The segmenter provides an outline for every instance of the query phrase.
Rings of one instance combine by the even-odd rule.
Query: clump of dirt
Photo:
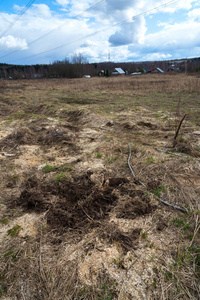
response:
[[[153,124],[149,122],[148,122],[141,121],[137,123],[138,126],[147,127],[154,130],[155,129],[157,129],[157,125],[155,124]]]
[[[123,201],[120,201],[115,208],[116,217],[119,218],[131,219],[135,219],[136,217],[148,214],[152,212],[156,207],[151,205],[150,203],[142,200],[137,196],[133,198],[129,198]]]
[[[136,126],[134,124],[127,122],[126,121],[123,125],[122,123],[122,127],[128,130],[136,129]]]
[[[57,230],[61,231],[66,228],[81,229],[81,230],[91,224],[95,225],[95,220],[104,220],[112,208],[114,203],[117,199],[116,195],[113,194],[113,189],[109,187],[103,190],[97,188],[90,178],[90,172],[79,177],[75,177],[71,180],[67,179],[66,178],[59,182],[42,182],[38,179],[36,177],[28,179],[21,194],[15,203],[21,206],[26,210],[30,210],[38,212],[48,211],[46,215],[48,224]]]
[[[22,127],[22,128],[17,129],[13,132],[7,136],[3,138],[0,142],[0,146],[9,146],[15,148],[20,145],[30,145],[35,144],[36,140],[36,136],[33,131],[26,127]]]
[[[62,143],[65,141],[70,141],[71,139],[71,135],[69,131],[64,131],[60,129],[56,129],[55,128],[51,129],[47,129],[49,130],[44,129],[40,134],[37,139],[38,143],[42,144],[43,145],[49,145],[57,143]]]
[[[150,201],[149,197],[141,190],[137,190],[134,186],[123,185],[118,187],[120,192],[124,197],[119,201],[118,202],[114,210],[115,213],[117,218],[134,219],[138,216],[145,215],[150,213],[156,209],[156,207],[151,204]]]
[[[108,121],[106,124],[107,127],[110,127],[114,126],[114,122],[112,121]]]
[[[112,187],[118,187],[120,185],[127,183],[129,183],[129,179],[127,178],[123,178],[124,177],[120,178],[110,178],[109,181],[109,186]]]
[[[157,224],[156,229],[159,231],[163,231],[164,229],[164,228],[168,227],[168,226],[165,221],[161,218],[160,218]]]
[[[69,129],[67,130],[62,130],[59,128],[52,128],[48,129],[39,127],[36,126],[31,128],[23,127],[19,129],[15,130],[10,134],[2,139],[0,142],[0,147],[4,147],[5,146],[9,147],[16,148],[20,145],[33,145],[38,144],[45,145],[49,145],[61,143],[63,144],[66,143],[70,143],[73,135],[73,141],[76,133],[72,133]]]
[[[129,232],[124,232],[119,229],[116,224],[109,223],[105,223],[103,227],[100,229],[98,229],[98,232],[99,236],[110,243],[116,243],[120,244],[124,251],[127,252],[134,249],[136,246],[137,245],[141,229],[136,229],[132,230]]]
[[[159,189],[161,186],[161,181],[158,179],[154,179],[156,180],[152,180],[147,183],[147,189],[152,192],[156,191],[155,190],[155,189]]]

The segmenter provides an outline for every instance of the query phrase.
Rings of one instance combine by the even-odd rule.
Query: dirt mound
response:
[[[136,190],[133,185],[132,187],[131,187],[124,185],[120,187],[119,186],[120,191],[123,196],[126,196],[126,199],[123,199],[118,202],[114,210],[117,218],[135,219],[138,216],[145,215],[151,213],[154,209],[155,211],[156,207],[151,205],[149,198],[142,190]]]
[[[26,127],[23,127],[16,130],[4,138],[0,141],[0,146],[9,146],[15,148],[19,145],[30,145],[35,144],[36,140],[36,137],[33,131]]]
[[[125,178],[121,177],[123,178],[110,178],[109,181],[109,186],[112,187],[118,187],[118,186],[129,182],[129,179]]]
[[[9,147],[15,148],[20,145],[35,145],[33,144],[49,145],[61,143],[67,143],[71,141],[73,135],[73,141],[74,139],[74,135],[69,129],[67,130],[62,130],[58,128],[47,129],[45,128],[37,128],[39,127],[31,128],[23,127],[21,128],[16,130],[4,138],[0,141],[0,147],[8,146]]]
[[[71,134],[69,130],[68,131],[59,129],[52,128],[54,129],[45,129],[41,132],[40,133],[37,140],[38,143],[44,145],[49,145],[57,143],[62,143],[65,141],[70,141],[71,139]]]
[[[153,124],[149,122],[148,122],[141,121],[136,124],[139,126],[145,127],[155,130],[153,129],[157,129],[157,125],[155,124]]]
[[[120,202],[115,208],[116,216],[117,218],[134,219],[139,216],[145,215],[151,213],[155,208],[148,202],[142,201],[141,198],[137,197],[132,198],[134,199],[128,199],[125,201],[124,202],[120,201]]]
[[[125,252],[129,251],[135,248],[136,244],[137,244],[141,229],[136,229],[132,230],[129,232],[124,232],[120,230],[119,229],[115,224],[109,223],[105,223],[103,227],[100,229],[98,229],[99,233],[98,231],[100,237],[106,240],[110,243],[119,243]]]
[[[122,127],[128,130],[136,129],[136,128],[135,124],[127,122],[126,122],[122,124]]]

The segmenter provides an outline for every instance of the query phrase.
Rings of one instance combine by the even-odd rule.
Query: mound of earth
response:
[[[15,148],[20,145],[31,145],[36,143],[36,136],[33,131],[26,127],[22,127],[13,131],[13,132],[4,138],[0,141],[0,146],[2,147],[6,146]]]

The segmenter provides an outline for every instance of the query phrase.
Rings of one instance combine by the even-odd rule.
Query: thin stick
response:
[[[131,148],[130,144],[128,144],[129,148],[129,152],[128,163],[129,168],[134,178],[136,178],[135,174],[134,173],[130,164],[131,152]],[[143,186],[145,186],[141,181],[137,181]]]
[[[200,228],[200,224],[198,222],[198,216],[197,216],[195,229],[194,232],[192,240],[189,246],[190,247],[191,247],[193,243],[197,233],[198,233],[198,232]]]
[[[178,135],[182,124],[187,115],[186,113],[183,118],[181,120],[178,127],[174,137],[174,141],[175,141]]]

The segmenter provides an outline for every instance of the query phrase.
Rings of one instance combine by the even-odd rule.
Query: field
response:
[[[52,79],[12,81],[0,80],[0,168],[1,172],[0,191],[0,299],[10,299],[75,299],[121,300],[136,299],[200,299],[200,140],[200,80],[197,76],[184,74],[172,75],[162,74],[112,78]]]

